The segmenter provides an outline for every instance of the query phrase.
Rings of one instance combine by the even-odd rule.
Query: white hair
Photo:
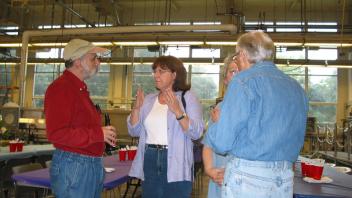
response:
[[[249,32],[244,34],[240,36],[237,42],[236,51],[244,50],[247,54],[250,63],[256,63],[263,60],[267,60],[272,59],[273,51],[274,53],[274,44],[271,38],[265,33],[261,31],[251,31]]]

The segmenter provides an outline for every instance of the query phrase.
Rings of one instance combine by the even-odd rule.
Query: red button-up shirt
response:
[[[66,151],[92,156],[102,156],[105,147],[100,115],[89,97],[89,93],[86,84],[72,73],[66,70],[63,74],[50,85],[47,90],[45,95],[44,108],[46,119],[46,128],[48,140],[57,148]]]

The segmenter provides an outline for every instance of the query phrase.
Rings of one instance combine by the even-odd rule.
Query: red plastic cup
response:
[[[127,151],[125,150],[119,150],[119,160],[122,161],[126,161],[126,155]]]
[[[24,143],[20,142],[18,143],[16,143],[17,152],[19,152],[23,151],[23,149]]]
[[[317,180],[320,180],[321,179],[324,167],[322,166],[320,166],[312,165],[311,170],[311,177]]]
[[[307,177],[311,177],[312,179],[313,175],[313,172],[312,171],[313,165],[309,163],[306,163],[305,167],[306,165],[306,175]]]
[[[17,144],[18,143],[9,143],[9,151],[12,152],[16,152]]]
[[[302,176],[304,177],[308,176],[308,168],[305,162],[301,162],[301,168]]]
[[[128,150],[128,160],[134,160],[135,156],[137,152],[137,150]]]

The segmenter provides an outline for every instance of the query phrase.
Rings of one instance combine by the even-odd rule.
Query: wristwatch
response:
[[[181,120],[187,116],[186,113],[183,113],[180,117],[176,117],[177,120]]]

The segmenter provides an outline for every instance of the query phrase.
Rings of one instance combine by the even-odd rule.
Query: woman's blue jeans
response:
[[[103,188],[104,175],[103,162],[101,157],[93,157],[64,151],[57,149],[53,155],[52,164],[50,169],[51,185],[54,195],[58,198],[100,198]]]
[[[142,198],[166,198],[164,197],[172,198],[188,198],[191,196],[192,188],[192,182],[188,181],[172,182],[168,183],[167,178],[167,149],[163,149],[151,148],[146,147],[144,158],[144,173],[145,179],[142,183]]]
[[[225,170],[224,182],[221,189],[223,198],[293,198],[293,176],[292,163],[285,161],[253,161],[237,158],[233,158],[228,163]]]

